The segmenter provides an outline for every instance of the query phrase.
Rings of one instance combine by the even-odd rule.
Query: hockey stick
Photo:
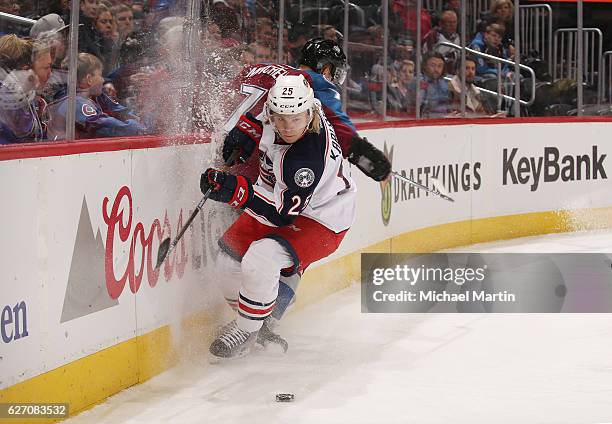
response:
[[[160,245],[158,250],[157,261],[155,268],[157,270],[161,265],[169,254],[172,252],[202,208],[212,192],[212,187],[210,187],[196,206],[196,207],[184,225],[180,230],[172,242],[169,237],[163,240]],[[222,169],[224,171],[228,169],[231,163],[235,161],[241,150],[236,149],[228,159]]]
[[[449,193],[446,190],[443,185],[438,179],[434,178],[429,178],[433,185],[433,190],[426,186],[410,179],[402,175],[395,171],[390,171],[394,176],[427,192],[440,197],[445,200],[452,202],[454,202],[454,199],[450,197]]]

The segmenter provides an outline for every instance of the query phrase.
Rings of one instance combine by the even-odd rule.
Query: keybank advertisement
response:
[[[527,126],[532,129],[526,133],[520,130],[523,125],[507,125],[497,136],[499,141],[492,145],[481,139],[474,143],[474,151],[483,151],[487,154],[483,159],[484,163],[493,165],[492,169],[485,171],[486,178],[484,186],[490,185],[490,199],[484,196],[474,195],[474,218],[478,218],[506,214],[546,211],[577,211],[590,208],[608,207],[612,204],[612,186],[609,179],[612,174],[612,143],[604,136],[609,130],[609,124],[599,123],[580,123],[578,124],[536,124]],[[588,227],[588,222],[576,222],[577,229],[582,229],[583,224]]]
[[[447,202],[394,177],[381,183],[375,183],[353,168],[353,174],[359,189],[357,220],[337,254],[343,254],[388,239],[394,235],[442,224],[491,217],[535,212],[577,210],[612,206],[612,186],[608,178],[612,176],[612,143],[601,136],[609,131],[609,123],[586,123],[564,124],[550,124],[472,125],[396,128],[362,131],[363,135],[386,153],[394,170],[409,178],[431,187],[431,177],[441,181],[455,202]],[[577,215],[576,229],[589,228],[588,216]]]

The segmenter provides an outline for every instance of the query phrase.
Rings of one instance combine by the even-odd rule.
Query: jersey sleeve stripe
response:
[[[275,206],[275,202],[272,200],[267,198],[267,197],[260,193],[256,190],[254,190],[254,194],[258,197],[260,198],[267,203],[271,205]]]
[[[266,216],[258,214],[249,207],[245,209],[246,212],[258,221],[263,224],[266,225],[273,227],[277,227],[277,225],[276,225],[269,220]]]

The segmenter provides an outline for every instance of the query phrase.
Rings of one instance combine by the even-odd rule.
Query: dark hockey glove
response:
[[[376,181],[382,181],[387,178],[391,170],[391,165],[389,161],[382,152],[365,139],[355,135],[352,139],[348,157],[348,161],[358,167],[363,173]]]
[[[209,198],[216,201],[227,203],[236,208],[244,208],[253,197],[253,191],[251,183],[244,176],[236,176],[213,168],[209,168],[201,175],[200,186],[202,193],[206,193],[210,187],[211,191]]]
[[[247,113],[246,115],[242,115],[234,128],[229,132],[224,141],[222,154],[225,161],[227,162],[234,150],[237,149],[240,151],[237,161],[227,164],[231,166],[238,162],[245,163],[257,147],[261,138],[263,129],[262,123],[251,114]]]

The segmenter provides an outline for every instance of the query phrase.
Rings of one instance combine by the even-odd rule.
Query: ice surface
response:
[[[359,285],[354,286],[286,317],[278,331],[291,343],[287,355],[265,350],[237,360],[211,366],[205,358],[173,369],[143,384],[120,393],[106,402],[66,422],[71,424],[96,423],[292,423],[437,423],[522,423],[612,423],[612,314],[361,314]],[[461,251],[501,252],[612,252],[612,232],[597,231],[574,234],[554,235],[478,245]],[[295,393],[295,402],[275,403],[275,393]]]

